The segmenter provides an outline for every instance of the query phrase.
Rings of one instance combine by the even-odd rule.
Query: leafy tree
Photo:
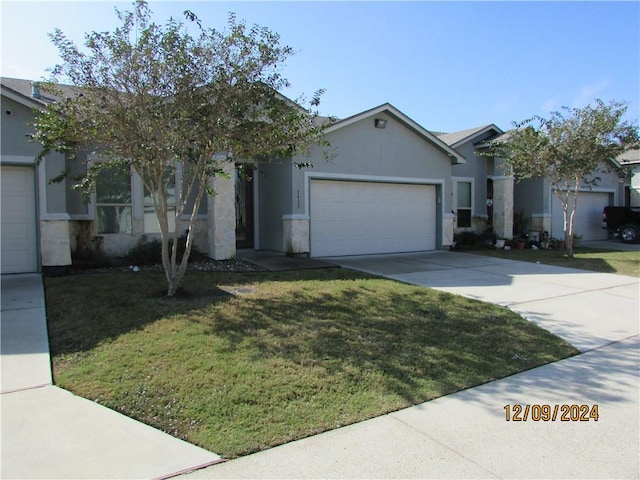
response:
[[[138,173],[151,197],[160,226],[162,241],[162,261],[168,285],[168,296],[174,295],[184,277],[193,240],[193,228],[204,193],[215,194],[206,183],[211,177],[228,175],[224,168],[237,159],[259,158],[265,160],[291,155],[314,143],[324,143],[315,110],[323,91],[316,92],[307,110],[277,93],[289,84],[279,71],[283,63],[292,53],[292,48],[279,44],[279,36],[264,27],[249,27],[230,13],[226,32],[203,28],[200,20],[190,11],[184,12],[188,25],[170,18],[164,26],[153,23],[147,2],[137,1],[132,11],[115,10],[121,25],[112,32],[95,32],[85,35],[84,48],[80,49],[58,29],[50,36],[63,61],[53,69],[50,82],[42,85],[60,99],[36,115],[34,140],[44,145],[39,160],[52,151],[62,152],[73,158],[82,150],[91,152],[101,160],[89,167],[78,187],[91,193],[100,170],[125,167]],[[189,216],[185,255],[178,259],[178,232],[169,232],[167,197],[169,180],[180,166],[183,175],[174,217]],[[71,87],[58,88],[63,81],[70,83]],[[191,26],[198,34],[192,35],[186,26]]]
[[[622,120],[627,108],[625,104],[613,101],[608,104],[597,98],[595,104],[580,108],[563,107],[561,111],[552,113],[548,119],[539,116],[535,116],[520,123],[515,123],[515,129],[491,143],[490,154],[504,158],[508,168],[518,179],[545,177],[550,183],[553,193],[562,201],[564,222],[564,236],[568,255],[573,257],[573,243],[574,223],[580,189],[590,189],[602,180],[598,175],[605,169],[617,168],[613,160],[622,153],[638,146],[638,126]]]

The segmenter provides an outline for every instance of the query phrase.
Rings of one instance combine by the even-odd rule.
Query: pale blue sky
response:
[[[284,93],[293,99],[303,92],[310,97],[317,88],[326,88],[320,108],[322,114],[343,118],[384,103],[392,104],[429,130],[450,132],[491,123],[508,130],[512,123],[536,114],[545,115],[561,106],[583,106],[597,98],[630,102],[627,119],[637,121],[640,114],[640,2],[272,2],[150,1],[155,20],[161,22],[171,16],[181,18],[185,8],[194,11],[207,27],[224,28],[228,12],[236,12],[238,18],[267,27],[281,35],[281,41],[297,50],[284,69],[284,75],[292,82],[292,88]],[[130,2],[95,1],[75,2],[2,2],[2,50],[1,69],[4,76],[37,79],[47,75],[45,69],[58,63],[57,53],[46,34],[58,27],[80,44],[84,32],[112,29],[117,23],[112,7],[129,8]]]

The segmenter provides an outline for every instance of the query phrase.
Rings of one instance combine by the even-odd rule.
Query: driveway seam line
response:
[[[634,334],[627,337],[621,339],[615,340],[613,340],[605,344],[594,347],[587,350],[581,351],[576,355],[574,356],[580,356],[586,353],[593,352],[599,350],[603,348],[606,348],[611,346],[640,336],[640,334]],[[568,357],[571,358],[573,357]]]
[[[428,434],[418,430],[408,423],[398,418],[392,413],[388,415],[388,416],[405,427],[422,437],[424,437],[436,443],[446,449],[452,452],[458,456],[475,465],[480,468],[494,477],[499,479],[504,478],[473,460],[467,457],[461,453],[449,446],[445,444],[433,437]]]
[[[621,287],[631,286],[636,284],[636,282],[626,284],[608,287],[593,289],[581,290],[577,292],[551,296],[532,300],[529,300],[517,303],[511,303],[507,304],[508,307],[530,303],[534,303],[539,301],[543,301],[562,298],[588,293],[600,292],[607,293],[604,291],[608,290]],[[555,286],[563,284],[548,282],[543,282]]]

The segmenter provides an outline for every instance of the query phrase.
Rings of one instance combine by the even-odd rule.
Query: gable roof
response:
[[[462,144],[473,140],[474,138],[484,134],[493,130],[495,134],[500,135],[504,133],[503,131],[494,124],[489,124],[464,130],[462,131],[451,133],[442,133],[438,134],[439,138],[448,145],[454,148],[458,147]]]
[[[54,84],[57,90],[63,97],[59,96],[53,96],[51,93],[40,91],[38,96],[34,96],[33,84],[47,83],[43,81],[35,81],[6,77],[0,77],[0,82],[3,95],[30,108],[36,108],[48,105],[57,101],[64,97],[72,97],[78,94],[79,88],[68,85],[60,84]]]
[[[640,149],[633,149],[625,152],[618,156],[615,160],[621,165],[640,164]]]
[[[461,164],[466,163],[466,159],[434,134],[423,127],[389,103],[386,103],[344,119],[337,121],[325,129],[325,133],[330,133],[360,121],[382,113],[388,114],[396,120],[450,157],[452,164]]]

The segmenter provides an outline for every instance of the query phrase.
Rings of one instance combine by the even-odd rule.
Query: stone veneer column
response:
[[[513,237],[514,180],[513,177],[493,177],[493,225],[494,233],[500,238],[509,239]]]
[[[309,254],[310,250],[309,221],[309,217],[305,215],[295,215],[283,215],[283,251],[288,254],[292,254],[296,255],[301,254]]]
[[[216,196],[207,196],[208,234],[208,252],[210,257],[216,260],[222,260],[234,258],[236,254],[236,234],[235,191],[234,164],[230,162],[224,169],[230,178],[215,177],[208,180],[208,185],[216,192]]]
[[[58,270],[66,270],[72,263],[69,224],[69,216],[65,214],[45,214],[40,221],[40,231],[41,263],[44,271],[54,273]]]
[[[456,225],[456,218],[455,214],[444,214],[443,217],[442,245],[442,248],[446,248],[453,245],[454,240],[454,236]]]

